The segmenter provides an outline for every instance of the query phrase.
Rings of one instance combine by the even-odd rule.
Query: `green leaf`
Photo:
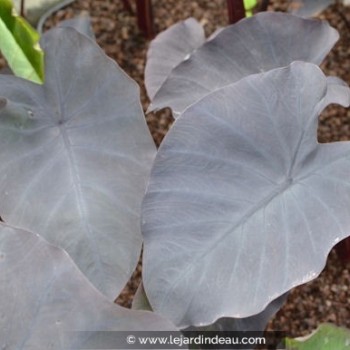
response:
[[[0,0],[0,50],[7,61],[14,74],[22,78],[38,83],[43,83],[44,78],[43,59],[43,52],[40,48],[38,43],[39,37],[38,33],[22,18],[16,14],[12,2],[9,0]]]
[[[132,304],[132,309],[136,310],[140,310],[153,311],[144,289],[143,283],[142,280],[134,296]]]
[[[320,325],[315,332],[312,333],[308,336],[301,338],[291,339],[293,338],[286,338],[286,350],[350,350],[350,330],[342,327],[338,327],[332,324],[326,323]]]
[[[40,34],[40,28],[46,20],[49,17],[55,12],[56,12],[61,8],[66,6],[75,0],[25,0],[24,15],[26,19],[32,26],[36,27]],[[14,5],[19,13],[21,6],[21,0],[13,0]]]
[[[253,14],[253,10],[257,5],[257,0],[244,0],[244,5],[246,12],[246,17],[251,17]]]

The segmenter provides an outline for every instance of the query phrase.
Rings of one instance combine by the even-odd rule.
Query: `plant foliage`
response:
[[[350,348],[350,330],[342,327],[338,327],[334,325],[325,323],[319,326],[315,332],[306,337],[293,339],[288,337],[286,340],[286,350],[349,350]]]
[[[69,256],[63,250],[53,246],[37,235],[23,230],[0,224],[0,263],[1,267],[0,282],[1,305],[0,312],[0,342],[1,348],[10,350],[35,349],[92,349],[88,345],[98,337],[98,331],[122,331],[175,330],[174,326],[168,321],[153,313],[142,311],[131,311],[116,305],[106,299],[96,290],[79,270]],[[84,331],[97,331],[92,334]]]
[[[156,150],[146,125],[139,100],[139,90],[135,83],[101,51],[95,42],[71,28],[58,28],[45,35],[41,42],[45,55],[46,80],[42,86],[11,76],[0,76],[0,94],[3,98],[3,106],[0,116],[0,191],[1,195],[0,212],[6,222],[37,232],[54,244],[64,248],[92,282],[113,301],[130,277],[138,261],[142,241],[139,224],[140,207],[150,169]]]
[[[324,75],[318,66],[338,38],[337,32],[324,22],[266,12],[216,33],[206,41],[200,24],[191,19],[173,27],[157,38],[151,46],[146,74],[146,84],[154,109],[170,106],[178,117],[164,140],[157,154],[143,115],[137,86],[97,45],[85,21],[66,23],[44,35],[40,41],[45,54],[45,83],[41,85],[13,76],[0,76],[0,214],[7,224],[0,224],[0,340],[3,349],[34,349],[91,348],[98,331],[146,330],[263,330],[269,319],[281,307],[290,289],[317,276],[323,268],[329,249],[350,233],[350,180],[350,142],[319,144],[317,140],[318,115],[331,103],[349,106],[350,90],[342,80]],[[133,309],[153,309],[157,313],[119,308],[111,303],[131,276],[139,258],[142,242],[141,227],[144,239],[143,281],[134,300]],[[99,348],[107,348],[107,339],[103,338]],[[185,43],[182,48],[177,45],[181,38]],[[163,60],[171,52],[171,61]]]
[[[245,19],[220,31],[213,39],[208,41],[175,67],[169,74],[163,77],[164,82],[155,95],[151,100],[150,111],[168,107],[172,109],[174,117],[178,116],[189,106],[211,92],[237,81],[249,75],[266,71],[274,68],[286,66],[294,61],[298,60],[320,64],[339,37],[337,31],[329,26],[327,22],[316,20],[307,20],[291,15],[279,13],[260,13],[253,17]],[[162,63],[153,49],[149,54],[147,65],[156,67]],[[162,41],[162,37],[156,38],[152,47],[164,45]],[[150,84],[148,80],[153,79],[150,75],[146,75],[146,87]],[[152,93],[148,95],[152,97]]]
[[[222,316],[246,317],[259,313],[273,300],[297,285],[304,283],[317,276],[323,268],[329,251],[336,242],[348,236],[350,229],[347,201],[350,195],[350,185],[346,175],[350,170],[350,144],[346,142],[323,144],[317,144],[318,115],[330,102],[348,106],[350,101],[349,88],[331,78],[327,79],[316,65],[303,62],[294,62],[288,67],[250,76],[210,94],[189,108],[176,121],[164,140],[157,154],[143,206],[144,260],[144,283],[146,292],[153,309],[168,317],[181,329],[190,325],[210,324]]]
[[[42,83],[44,79],[43,57],[43,53],[38,44],[39,36],[35,30],[22,18],[15,13],[11,0],[0,0],[0,50],[4,56],[15,75],[32,81],[38,83]]]

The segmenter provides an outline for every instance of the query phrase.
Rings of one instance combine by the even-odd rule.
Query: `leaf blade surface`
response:
[[[11,1],[7,0],[1,0],[0,15],[0,31],[1,37],[0,44],[0,48],[10,67],[17,76],[42,84],[44,78],[43,69],[43,53],[38,44],[39,36],[37,32],[22,18],[13,12],[13,7]]]
[[[169,27],[166,31],[161,33],[151,42],[150,47],[147,53],[147,60],[145,68],[145,84],[149,98],[153,99],[156,93],[167,78],[171,71],[175,67],[205,42],[204,28],[193,17]]]
[[[170,107],[175,118],[181,114],[186,108],[206,95],[213,91],[250,75],[285,66],[297,60],[320,64],[338,39],[338,33],[325,22],[319,20],[303,19],[289,14],[264,12],[243,20],[222,30],[213,38],[193,52],[191,56],[173,69],[167,79],[158,91],[151,102],[149,111],[158,110],[165,107]]]
[[[38,232],[52,243],[66,249],[79,267],[98,288],[110,298],[115,298],[124,286],[136,266],[140,252],[142,239],[139,226],[140,206],[155,151],[155,147],[148,130],[139,100],[138,87],[110,59],[106,57],[94,42],[70,28],[60,28],[47,34],[42,45],[46,53],[46,81],[42,87],[8,76],[1,76],[0,96],[4,96],[5,105],[0,116],[1,151],[0,155],[2,180],[0,184],[0,192],[4,200],[0,206],[0,211],[6,222]]]
[[[192,106],[176,121],[159,150],[143,205],[142,229],[145,238],[144,257],[144,286],[153,309],[166,315],[182,328],[189,325],[210,324],[220,317],[244,318],[259,313],[272,301],[292,288],[317,276],[323,268],[329,251],[336,242],[350,234],[350,223],[347,211],[350,186],[348,182],[350,143],[318,144],[316,135],[318,114],[329,103],[349,104],[349,90],[341,83],[338,87],[333,79],[326,79],[317,66],[296,61],[289,67],[251,76],[211,94]],[[188,301],[179,308],[180,299]]]
[[[175,330],[174,326],[168,321],[150,312],[132,311],[123,308],[109,301],[100,294],[79,270],[65,251],[49,244],[39,236],[26,231],[1,224],[0,229],[0,259],[1,272],[0,276],[1,306],[0,331],[1,345],[7,349],[73,349],[83,348],[103,331],[143,331]],[[99,344],[105,347],[112,344],[107,338],[104,344],[100,338]]]

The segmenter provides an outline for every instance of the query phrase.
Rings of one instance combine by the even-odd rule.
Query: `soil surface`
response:
[[[320,276],[315,280],[292,290],[285,305],[277,314],[270,323],[268,329],[283,330],[290,336],[299,336],[307,334],[317,327],[320,322],[331,322],[341,326],[346,326],[350,328],[350,265],[342,264],[333,250],[329,256],[326,267]],[[46,29],[51,27],[61,20],[74,17],[84,11],[88,11],[91,17],[97,41],[106,53],[112,58],[134,79],[138,82],[141,88],[141,99],[145,111],[149,103],[144,89],[143,78],[146,54],[149,43],[142,35],[138,29],[135,15],[130,13],[124,8],[122,0],[76,0],[73,4],[59,11],[47,21]],[[227,25],[228,18],[225,0],[199,0],[195,1],[175,0],[158,0],[153,2],[154,22],[156,32],[160,32],[178,21],[193,16],[202,23],[207,34],[212,33],[218,27]],[[345,8],[341,5],[332,5],[318,17],[328,20],[340,33],[340,39],[336,46],[321,67],[327,75],[336,75],[350,84],[350,7]],[[336,106],[330,106],[321,114],[318,136],[320,142],[329,142],[341,140],[350,140],[350,111]],[[164,110],[155,114],[151,113],[146,116],[149,127],[157,145],[161,142],[173,120],[168,110]],[[132,278],[117,300],[119,304],[129,307],[141,277],[141,266],[139,265]],[[270,1],[269,10],[285,11],[287,7],[287,1]],[[133,6],[135,1],[130,1]]]

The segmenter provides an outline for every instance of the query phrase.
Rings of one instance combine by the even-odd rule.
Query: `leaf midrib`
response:
[[[63,100],[63,96],[61,83],[59,75],[55,65],[54,71],[57,90],[58,96],[57,95],[58,101],[59,115],[61,123],[57,123],[66,153],[73,184],[74,191],[76,195],[77,203],[77,208],[82,222],[81,222],[89,238],[90,246],[94,248],[89,250],[93,255],[94,261],[97,265],[97,269],[100,274],[104,274],[104,270],[102,267],[103,264],[101,260],[100,254],[96,251],[99,246],[97,241],[94,236],[93,231],[89,222],[88,217],[84,203],[81,185],[80,186],[79,171],[74,160],[74,157],[69,137],[66,128],[65,124],[66,120],[66,109]]]

